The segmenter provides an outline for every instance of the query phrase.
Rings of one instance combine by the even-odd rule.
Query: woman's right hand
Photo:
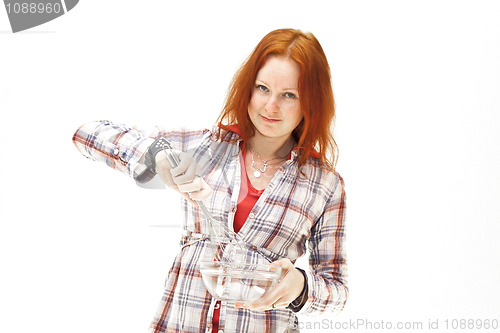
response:
[[[194,204],[195,204],[194,200],[203,200],[211,196],[212,190],[209,185],[205,182],[203,178],[197,175],[198,165],[193,157],[183,152],[176,152],[179,158],[180,162],[178,166],[173,169],[167,159],[165,151],[161,151],[156,154],[155,161],[156,165],[155,168],[156,172],[165,183],[169,187],[179,192],[189,201]]]

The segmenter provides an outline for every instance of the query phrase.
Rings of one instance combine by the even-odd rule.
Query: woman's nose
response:
[[[277,112],[279,109],[278,101],[276,97],[277,96],[270,96],[266,104],[266,111],[271,112]]]

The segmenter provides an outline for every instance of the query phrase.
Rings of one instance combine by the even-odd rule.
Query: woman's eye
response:
[[[296,98],[296,95],[292,93],[288,92],[284,94],[285,97],[290,98]]]
[[[255,87],[261,91],[266,92],[270,91],[268,89],[268,88],[262,85],[257,85],[257,87]]]

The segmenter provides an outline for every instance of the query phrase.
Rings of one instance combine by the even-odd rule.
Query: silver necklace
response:
[[[267,169],[269,159],[268,161],[264,161],[254,149],[252,147],[252,152],[251,156],[252,160],[252,166],[255,170],[253,173],[254,177],[259,178]],[[256,154],[259,159],[263,162],[263,166],[261,168],[257,168],[255,165],[254,156],[252,155]]]
[[[278,157],[279,158],[273,158],[266,161],[263,160],[260,156],[253,148],[254,147],[250,147],[252,151],[252,156],[251,154],[252,162],[252,166],[255,170],[253,173],[254,177],[258,178],[267,170],[267,166],[272,165],[268,163],[270,162],[269,161],[275,160],[277,159],[281,161],[287,158],[287,156],[286,156],[282,158]],[[255,167],[254,155],[253,157],[254,154],[260,159],[263,164],[264,165],[260,168]]]

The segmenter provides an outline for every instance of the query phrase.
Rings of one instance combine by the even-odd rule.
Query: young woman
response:
[[[343,180],[335,170],[336,145],[330,130],[335,113],[329,66],[320,44],[312,34],[290,29],[274,30],[264,37],[235,76],[231,84],[225,105],[214,128],[194,131],[159,131],[150,135],[136,129],[106,121],[88,123],[79,128],[72,139],[84,156],[106,162],[109,166],[127,173],[139,183],[146,184],[158,179],[181,193],[184,216],[181,248],[170,270],[163,298],[151,327],[151,332],[298,332],[297,313],[312,314],[343,310],[347,297],[344,218],[345,196]],[[247,261],[258,264],[270,264],[282,267],[284,277],[269,293],[254,303],[222,304],[213,299],[203,285],[198,262],[210,259],[212,254],[206,236],[209,232],[203,216],[192,200],[203,200],[213,216],[220,221],[224,221],[248,243],[263,249],[266,257],[249,249]],[[155,145],[164,138],[171,142],[179,153],[180,165],[172,170],[163,151]],[[295,268],[293,263],[306,252],[307,247],[310,255],[310,269]]]

